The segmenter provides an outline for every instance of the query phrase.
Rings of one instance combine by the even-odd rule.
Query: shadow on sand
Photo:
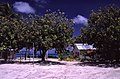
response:
[[[42,62],[44,61],[34,61],[34,64],[33,61],[20,61],[22,62],[18,61],[10,61],[4,62],[6,61],[0,61],[0,65],[3,64],[29,64],[34,65],[32,64],[37,65],[42,65],[40,66],[50,65],[67,65],[64,63],[62,63],[58,61],[54,61],[46,60],[47,61]]]
[[[102,62],[94,62],[84,61],[86,62],[82,62],[74,64],[74,65],[81,66],[93,66],[105,68],[119,68],[120,67],[120,63],[114,63]]]

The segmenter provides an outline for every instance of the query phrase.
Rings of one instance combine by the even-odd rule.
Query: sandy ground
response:
[[[35,63],[34,68],[32,63],[22,64],[16,64],[18,63],[12,64],[1,64],[0,67],[0,79],[120,79],[120,68],[104,68],[92,66],[86,66],[74,65],[78,63],[79,62],[72,62],[60,61],[58,62],[62,63],[64,64],[48,65],[44,65],[36,64]],[[54,61],[58,61],[56,60],[51,60]]]

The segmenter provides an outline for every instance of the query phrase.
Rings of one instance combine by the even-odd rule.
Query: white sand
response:
[[[67,62],[63,61],[60,63],[64,63],[67,65],[47,65],[43,66],[39,65],[34,65],[34,68],[32,64],[1,64],[0,67],[0,79],[120,79],[120,68],[115,68],[117,69],[111,68],[104,68],[88,66],[85,66],[73,65],[78,62]]]

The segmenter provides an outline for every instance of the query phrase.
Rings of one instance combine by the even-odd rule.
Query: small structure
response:
[[[91,45],[79,43],[80,44],[74,44],[74,48],[73,53],[74,51],[74,56],[79,57],[81,57],[79,56],[83,53],[92,53],[96,51],[96,48],[93,47],[93,45]]]
[[[11,61],[16,58],[16,53],[14,49],[7,49],[9,48],[6,49],[2,52],[0,52],[0,59],[5,59],[5,61]]]
[[[9,61],[10,60],[16,59],[16,53],[14,49],[9,49],[9,53],[10,53],[8,57]]]

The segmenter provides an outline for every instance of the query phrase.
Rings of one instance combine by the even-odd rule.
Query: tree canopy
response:
[[[47,13],[46,11],[46,14],[42,16],[37,16],[33,17],[34,19],[30,22],[32,22],[31,24],[32,26],[30,27],[33,27],[38,30],[34,31],[38,34],[33,35],[35,36],[34,42],[36,39],[36,45],[38,48],[39,49],[43,50],[43,58],[45,55],[45,53],[48,49],[55,48],[59,50],[60,50],[64,49],[67,45],[71,43],[73,31],[73,28],[70,27],[74,24],[73,23],[72,21],[67,19],[64,14],[64,12],[57,11],[55,12],[48,11]],[[44,61],[44,58],[43,59]]]
[[[22,17],[22,15],[17,15],[19,14],[14,13],[9,5],[10,4],[2,4],[4,5],[0,5],[0,49],[3,50],[5,48],[11,48],[19,50],[20,49],[23,47],[32,48],[34,43],[35,50],[41,50],[43,51],[41,55],[42,55],[42,59],[44,62],[45,58],[45,54],[48,49],[55,48],[59,50],[65,49],[66,46],[72,42],[72,37],[73,31],[74,31],[72,27],[71,27],[73,24],[72,20],[67,19],[65,16],[64,12],[58,11],[53,12],[49,10],[42,16],[36,15],[29,15],[26,17]],[[5,13],[7,14],[4,14]]]
[[[2,4],[4,5],[0,5],[0,48],[1,52],[3,49],[10,48],[15,48],[13,49],[17,48],[18,33],[20,33],[17,31],[21,29],[19,28],[21,24],[20,19],[19,21],[18,15],[13,12],[12,11],[11,6],[10,8],[9,4]]]
[[[80,35],[82,42],[90,44],[93,44],[97,49],[97,54],[102,58],[112,60],[117,60],[117,62],[120,58],[120,8],[116,6],[112,5],[113,6],[108,6],[103,9],[101,9],[97,11],[93,11],[90,15],[90,17],[88,21],[88,26],[86,28],[82,28],[81,31],[81,37]]]

